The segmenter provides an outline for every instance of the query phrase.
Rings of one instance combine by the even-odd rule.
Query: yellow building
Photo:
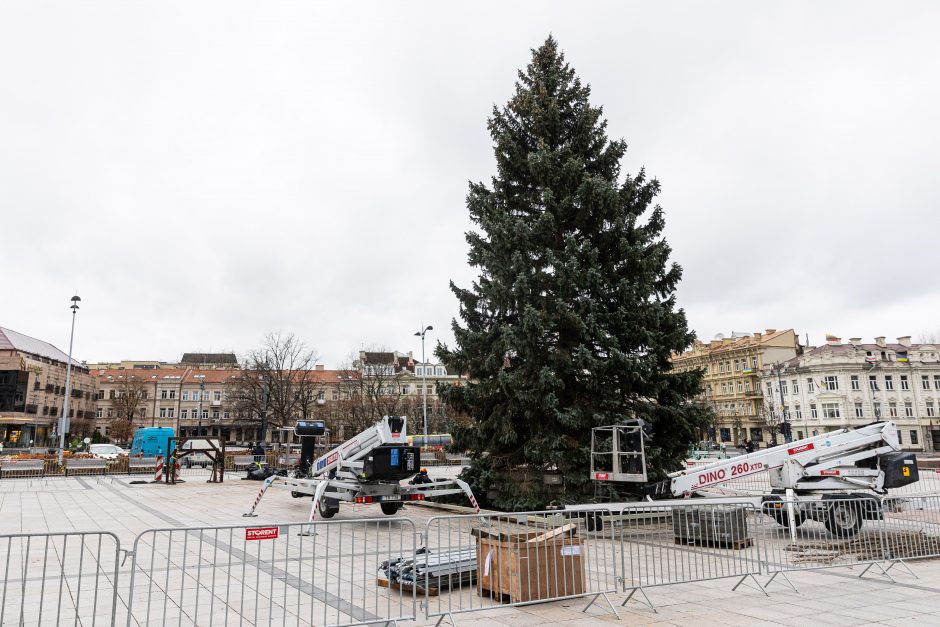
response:
[[[737,444],[747,439],[757,443],[768,443],[772,437],[768,418],[774,414],[767,410],[759,379],[761,369],[766,365],[785,362],[800,353],[798,338],[793,329],[782,330],[766,329],[763,333],[743,334],[732,333],[731,337],[719,337],[707,343],[696,341],[688,352],[672,356],[673,368],[679,371],[704,369],[702,402],[708,404],[716,413],[715,431],[710,437],[722,442]]]

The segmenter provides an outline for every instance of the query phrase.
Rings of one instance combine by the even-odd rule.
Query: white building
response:
[[[787,418],[790,423],[793,437],[797,439],[847,426],[859,426],[880,420],[891,420],[898,425],[902,445],[906,450],[923,451],[940,450],[940,426],[937,415],[940,404],[940,345],[912,344],[910,336],[902,336],[894,343],[886,343],[884,337],[875,338],[875,343],[862,343],[861,338],[853,338],[843,345],[839,339],[830,338],[825,345],[806,349],[803,354],[783,363],[779,368],[768,366],[761,369],[761,384],[766,399],[773,398],[773,406],[766,409]]]

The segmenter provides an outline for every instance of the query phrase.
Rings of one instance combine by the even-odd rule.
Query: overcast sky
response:
[[[295,331],[333,367],[364,344],[421,353],[415,333],[421,323],[435,325],[430,338],[451,341],[450,323],[458,308],[447,281],[467,286],[474,275],[466,264],[467,180],[488,180],[495,168],[485,122],[492,105],[505,103],[532,49],[553,33],[609,120],[609,134],[629,142],[624,171],[644,167],[662,183],[668,238],[685,273],[678,298],[698,336],[793,327],[817,344],[826,332],[860,337],[914,335],[940,328],[940,282],[937,269],[940,112],[940,5],[934,2],[681,3],[363,2],[2,2],[0,7],[0,324],[68,349],[70,296],[82,296],[73,353],[81,360],[176,359],[186,350],[244,352],[271,330]]]

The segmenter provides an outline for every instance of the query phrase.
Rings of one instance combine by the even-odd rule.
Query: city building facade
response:
[[[822,346],[810,348],[778,367],[767,365],[761,369],[761,385],[766,395],[774,398],[775,410],[790,421],[794,437],[801,438],[845,427],[855,427],[882,420],[890,420],[897,424],[902,447],[914,451],[934,451],[940,449],[940,345],[911,343],[911,336],[902,336],[894,343],[885,342],[885,337],[876,337],[873,343],[862,342],[861,338],[850,338],[846,344],[833,336]]]
[[[699,400],[711,408],[715,415],[715,425],[711,432],[704,435],[709,439],[732,444],[739,444],[749,439],[756,445],[768,444],[775,439],[775,424],[767,409],[760,381],[760,373],[767,365],[785,362],[794,358],[801,350],[797,336],[793,329],[781,330],[767,329],[762,333],[743,334],[732,333],[730,337],[720,336],[709,342],[695,341],[690,350],[672,357],[673,368],[678,371],[703,370],[702,394]]]
[[[95,380],[86,367],[72,359],[70,390],[66,390],[66,375],[68,355],[51,344],[9,329],[0,327],[0,440],[5,446],[26,447],[47,447],[56,444],[54,436],[67,393],[69,397],[68,413],[71,424],[77,429],[94,418],[95,400]]]

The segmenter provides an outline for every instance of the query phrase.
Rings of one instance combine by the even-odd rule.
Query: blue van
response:
[[[131,449],[131,455],[134,456],[142,455],[148,457],[163,456],[167,454],[166,447],[167,449],[168,438],[172,437],[176,434],[173,428],[140,428],[135,432]]]

